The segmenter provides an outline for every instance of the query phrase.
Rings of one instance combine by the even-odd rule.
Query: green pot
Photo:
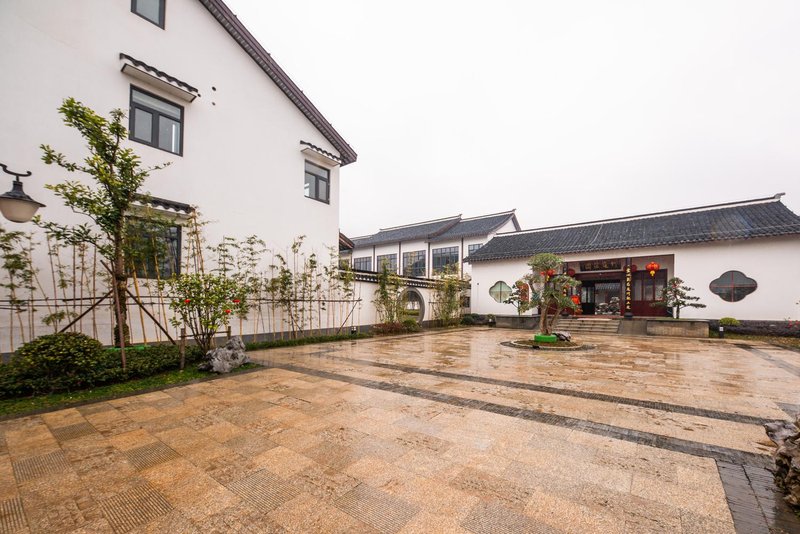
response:
[[[538,334],[534,336],[534,340],[535,342],[544,343],[555,343],[557,340],[557,336],[553,335],[548,335]]]

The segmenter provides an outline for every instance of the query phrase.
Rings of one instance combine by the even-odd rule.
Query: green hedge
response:
[[[257,342],[246,343],[246,350],[248,351],[282,347],[286,347],[311,344],[368,338],[372,336],[369,334],[359,333],[357,334],[345,334],[321,336],[311,336],[292,339]]]
[[[9,364],[0,365],[0,397],[4,398],[46,394],[90,388],[100,385],[147,377],[179,367],[180,356],[178,347],[165,345],[142,347],[132,347],[126,351],[127,368],[123,371],[119,349],[105,349],[100,342],[83,334],[67,332],[42,336],[20,347]],[[187,363],[198,361],[203,353],[195,347],[187,347],[186,356]]]

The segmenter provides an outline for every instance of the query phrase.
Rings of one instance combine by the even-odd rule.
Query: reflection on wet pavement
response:
[[[800,377],[790,371],[800,362],[797,354],[764,345],[743,348],[724,341],[620,337],[586,337],[595,350],[562,353],[516,349],[499,345],[526,332],[477,328],[250,353],[270,368],[217,380],[0,423],[0,532],[701,532],[790,531],[797,527],[772,490],[768,466],[771,448],[761,426],[762,421],[788,418],[784,410],[800,404]]]

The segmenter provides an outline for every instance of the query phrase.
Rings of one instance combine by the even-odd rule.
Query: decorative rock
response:
[[[798,414],[795,423],[783,422],[777,422],[765,424],[765,428],[768,436],[778,447],[774,455],[776,466],[774,476],[776,484],[787,494],[785,498],[786,502],[796,508],[800,507],[800,414]]]
[[[560,341],[564,341],[568,342],[571,341],[571,334],[568,332],[553,332],[553,333],[557,338]]]
[[[250,362],[245,350],[245,345],[240,337],[232,337],[223,347],[214,349],[208,352],[205,356],[206,360],[197,366],[199,370],[212,371],[218,373],[228,373],[244,364]]]

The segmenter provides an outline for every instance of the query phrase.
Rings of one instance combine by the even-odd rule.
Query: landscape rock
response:
[[[553,332],[553,333],[557,338],[560,341],[564,341],[568,342],[571,341],[571,334],[568,332]]]
[[[245,351],[245,347],[244,343],[240,337],[231,337],[223,347],[217,348],[212,350],[207,353],[203,362],[198,365],[198,370],[210,371],[223,374],[228,373],[246,363],[250,361]]]
[[[765,424],[767,435],[777,445],[777,449],[773,454],[775,460],[776,468],[774,475],[776,484],[786,493],[785,501],[795,508],[800,508],[800,413],[794,423],[784,422],[777,422]]]

